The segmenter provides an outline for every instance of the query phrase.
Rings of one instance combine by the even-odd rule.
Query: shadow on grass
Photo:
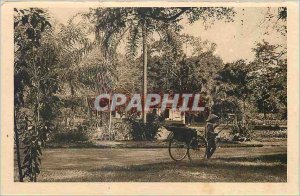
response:
[[[271,171],[286,169],[286,162],[287,154],[275,154],[273,155],[268,155],[253,157],[245,157],[223,158],[217,158],[208,160],[201,160],[192,162],[186,161],[177,163],[172,161],[168,162],[164,162],[147,164],[143,164],[128,166],[109,166],[101,168],[88,170],[91,172],[97,172],[101,171],[108,172],[137,172],[150,171],[155,172],[164,170],[175,169],[181,169],[185,170],[202,168],[205,169],[214,169],[229,170],[227,171],[234,170],[238,170],[242,172],[246,170],[249,171],[249,170],[258,171],[258,170]]]
[[[235,157],[221,158],[217,158],[218,160],[222,160],[228,162],[233,161],[231,162],[244,161],[256,162],[258,161],[268,163],[281,162],[279,163],[286,164],[287,162],[287,154],[275,154],[271,155],[266,155],[251,157]]]
[[[286,152],[281,154],[266,155],[251,157],[240,157],[218,158],[214,158],[210,160],[201,160],[193,162],[185,161],[177,163],[173,161],[154,163],[142,164],[138,164],[127,166],[123,166],[113,165],[85,170],[71,171],[61,171],[63,177],[58,174],[52,179],[46,177],[41,181],[72,182],[287,182]]]

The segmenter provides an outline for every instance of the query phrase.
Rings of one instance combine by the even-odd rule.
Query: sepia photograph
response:
[[[287,37],[287,7],[238,8],[226,7],[105,7],[80,9],[48,8],[14,8],[14,87],[15,181],[26,182],[178,182],[287,182]]]

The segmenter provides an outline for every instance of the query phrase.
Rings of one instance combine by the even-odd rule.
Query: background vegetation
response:
[[[106,138],[109,131],[108,139],[115,139],[118,133],[111,133],[114,125],[111,113],[96,112],[93,108],[93,98],[100,93],[124,93],[128,95],[142,91],[142,54],[139,52],[143,44],[147,44],[148,70],[148,88],[156,91],[167,92],[171,90],[178,93],[201,93],[209,105],[212,111],[225,118],[227,113],[235,113],[241,127],[238,131],[245,130],[249,124],[265,124],[269,121],[274,125],[274,120],[286,122],[287,114],[287,70],[286,47],[281,45],[273,45],[265,41],[259,42],[253,50],[256,58],[251,62],[241,59],[234,62],[224,64],[223,60],[214,53],[218,45],[209,41],[181,33],[183,27],[179,22],[184,18],[190,23],[200,20],[207,24],[213,23],[216,19],[231,22],[235,20],[235,10],[231,8],[217,8],[102,8],[92,9],[87,13],[79,14],[70,19],[66,25],[58,24],[53,21],[46,10],[35,8],[15,10],[14,26],[15,54],[14,70],[15,100],[15,140],[16,158],[19,170],[19,180],[36,181],[40,170],[42,150],[47,140],[64,142],[69,141],[86,141],[90,139]],[[149,115],[147,124],[134,120],[125,122],[121,129],[129,132],[131,139],[140,140],[153,140],[159,127],[157,117]],[[276,14],[267,12],[266,17],[280,21],[286,21],[287,13],[286,8],[278,8]],[[286,36],[286,22],[283,26],[276,23],[272,28]],[[185,48],[188,44],[191,55],[187,55]],[[118,47],[124,47],[126,52],[119,52]],[[132,114],[121,114],[130,117]],[[124,39],[126,44],[120,44]]]

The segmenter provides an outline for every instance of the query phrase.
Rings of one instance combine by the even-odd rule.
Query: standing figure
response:
[[[206,137],[207,141],[206,158],[210,159],[209,158],[212,156],[216,149],[216,136],[219,134],[214,131],[219,125],[219,117],[217,115],[211,114],[207,117],[209,118],[205,121],[207,122],[206,127]]]

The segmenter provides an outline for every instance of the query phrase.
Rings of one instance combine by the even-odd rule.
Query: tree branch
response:
[[[192,8],[186,7],[182,8],[179,8],[182,10],[180,11],[176,14],[172,16],[168,17],[161,16],[155,15],[151,15],[144,13],[142,14],[146,17],[148,17],[156,20],[160,20],[166,22],[168,22],[176,19],[186,12],[187,11],[191,9]]]

